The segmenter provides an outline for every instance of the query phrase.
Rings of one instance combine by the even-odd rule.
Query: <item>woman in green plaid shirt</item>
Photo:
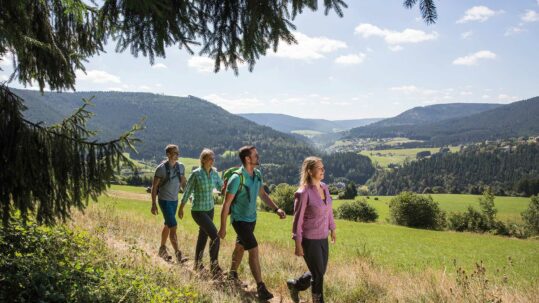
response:
[[[211,273],[214,278],[220,278],[222,275],[222,271],[218,264],[218,256],[220,244],[220,239],[218,236],[218,232],[213,222],[214,212],[214,204],[213,193],[214,189],[220,190],[224,183],[213,166],[214,160],[214,154],[212,150],[208,149],[204,149],[201,153],[200,158],[200,167],[192,171],[185,188],[178,214],[179,218],[183,219],[183,209],[185,205],[192,196],[192,206],[191,213],[194,220],[200,227],[195,252],[195,270],[203,270],[202,259],[205,246],[209,236],[210,240],[210,257],[211,263],[210,267]]]

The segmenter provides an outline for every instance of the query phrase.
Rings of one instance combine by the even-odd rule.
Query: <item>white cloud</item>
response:
[[[152,89],[148,86],[146,85],[142,85],[138,88],[141,90],[148,91]]]
[[[364,38],[368,38],[372,36],[379,37],[383,38],[386,43],[395,47],[391,50],[396,51],[403,49],[401,47],[397,47],[401,44],[416,43],[437,39],[438,33],[434,31],[430,33],[427,33],[423,31],[407,28],[402,31],[395,31],[387,29],[383,29],[377,26],[370,24],[366,23],[362,23],[356,27],[354,32]]]
[[[515,26],[511,26],[513,27],[508,28],[504,34],[504,36],[509,36],[521,33],[526,31],[527,30],[521,27]]]
[[[462,33],[461,36],[462,39],[466,39],[472,36],[473,32],[474,31],[469,31]]]
[[[499,11],[495,11],[485,6],[474,6],[466,11],[463,17],[462,17],[455,23],[464,23],[477,21],[478,22],[484,22],[488,20],[490,18],[496,15],[503,13],[502,9]]]
[[[352,54],[348,55],[340,56],[335,59],[335,63],[342,64],[360,64],[365,60],[366,56],[366,54],[364,53],[360,53],[356,54]]]
[[[13,54],[10,52],[8,52],[3,55],[5,56],[0,57],[0,68],[4,69],[13,67],[12,62],[13,58]]]
[[[169,68],[164,64],[162,63],[157,63],[153,65],[152,68],[153,69],[165,69]]]
[[[414,93],[419,91],[419,90],[416,86],[412,85],[403,85],[405,86],[391,87],[390,90],[400,92],[409,94],[410,93]]]
[[[534,22],[539,21],[539,13],[535,12],[537,11],[530,10],[526,10],[526,12],[525,14],[521,16],[521,20],[525,22]]]
[[[76,72],[76,76],[78,80],[87,81],[100,84],[103,83],[121,83],[121,81],[119,77],[115,75],[109,73],[105,71],[99,70],[88,70],[85,74],[82,70],[77,70]]]
[[[228,98],[223,94],[211,94],[203,97],[203,99],[207,100],[218,105],[222,107],[226,110],[232,112],[239,113],[252,112],[254,108],[255,110],[260,108],[258,107],[265,105],[263,101],[257,98],[253,97]]]
[[[473,95],[473,93],[469,91],[464,91],[460,92],[461,97],[462,96],[466,96]]]
[[[6,81],[10,78],[8,76],[4,75],[0,75],[0,82]]]
[[[519,99],[519,97],[517,96],[513,96],[506,94],[499,94],[498,97],[499,100],[508,101],[515,101]]]
[[[494,59],[496,58],[496,54],[490,51],[486,50],[482,50],[477,52],[473,54],[470,54],[466,56],[457,58],[453,62],[453,64],[458,65],[473,65],[477,64],[478,60],[483,59]]]
[[[330,53],[340,49],[344,49],[347,48],[347,44],[343,41],[335,40],[324,37],[310,37],[300,32],[294,32],[293,34],[298,43],[296,44],[288,44],[282,41],[280,43],[277,52],[269,52],[268,56],[283,58],[303,60],[312,60],[324,58],[324,54]]]
[[[403,50],[403,47],[399,45],[395,45],[397,46],[389,46],[389,48],[391,51],[396,52]]]
[[[214,72],[215,62],[213,59],[206,57],[196,56],[192,56],[188,61],[188,66],[195,69],[200,72]]]

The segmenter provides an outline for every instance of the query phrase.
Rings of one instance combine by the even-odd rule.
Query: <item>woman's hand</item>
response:
[[[304,255],[303,249],[301,244],[296,243],[295,248],[295,255],[299,257],[305,256]]]
[[[331,243],[334,244],[335,244],[336,240],[336,234],[335,230],[331,230]]]

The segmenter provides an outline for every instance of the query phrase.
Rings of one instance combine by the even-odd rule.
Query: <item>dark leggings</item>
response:
[[[312,288],[311,290],[313,294],[318,294],[323,296],[323,281],[327,266],[329,253],[328,248],[328,239],[312,240],[303,238],[302,243],[304,258],[309,270],[296,280],[296,288],[299,290],[306,290],[312,283]]]
[[[220,244],[220,239],[219,239],[217,230],[213,222],[214,213],[214,209],[208,211],[192,211],[191,213],[194,220],[199,226],[199,231],[195,254],[195,263],[201,264],[205,247],[209,236],[210,239],[210,259],[212,265],[218,265],[218,256]]]

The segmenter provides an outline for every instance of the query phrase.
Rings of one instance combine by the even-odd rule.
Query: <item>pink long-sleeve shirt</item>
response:
[[[303,189],[299,189],[295,194],[293,229],[293,238],[301,241],[303,238],[312,239],[323,239],[327,238],[330,230],[334,230],[336,229],[332,208],[332,199],[326,184],[322,183],[320,184],[325,192],[326,200],[323,201],[315,186],[307,186]]]

